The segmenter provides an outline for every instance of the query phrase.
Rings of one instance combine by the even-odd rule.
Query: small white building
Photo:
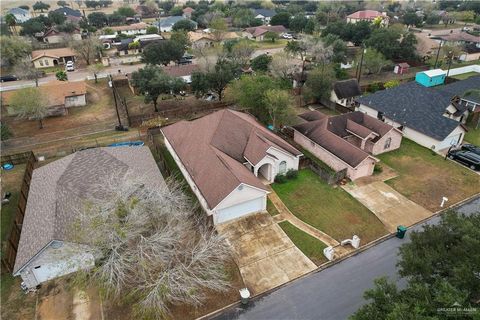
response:
[[[13,274],[21,277],[26,288],[33,288],[49,280],[81,270],[92,268],[99,257],[97,252],[87,245],[72,242],[70,229],[76,220],[76,213],[84,204],[85,199],[91,196],[98,197],[98,187],[109,182],[110,177],[114,174],[120,178],[130,173],[140,178],[150,187],[155,188],[164,184],[164,180],[148,147],[106,147],[80,151],[45,165],[33,171],[27,203]]]
[[[138,22],[140,23],[136,23],[128,25],[119,26],[109,27],[111,29],[117,34],[122,34],[130,36],[133,35],[142,34],[146,34],[147,30],[148,24],[147,24],[143,22]]]
[[[244,216],[248,214],[266,210],[266,203],[268,191],[266,184],[272,183],[277,175],[284,174],[289,170],[298,170],[300,152],[265,128],[252,117],[240,112],[225,109],[192,121],[181,121],[162,129],[166,146],[208,216],[212,217],[214,224],[218,224]]]

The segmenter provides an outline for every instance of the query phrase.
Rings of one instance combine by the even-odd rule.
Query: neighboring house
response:
[[[13,8],[9,10],[8,9],[7,14],[11,14],[14,16],[17,23],[18,24],[23,23],[27,21],[32,18],[32,17],[29,11],[21,8]]]
[[[213,34],[208,30],[204,30],[202,31],[197,31],[193,32],[193,31],[188,32],[188,35],[193,47],[200,48],[213,46],[217,42]],[[238,34],[234,32],[224,32],[221,36],[221,42],[226,40],[230,40],[239,38]]]
[[[347,16],[347,22],[350,23],[356,23],[360,21],[366,21],[373,22],[376,18],[381,18],[383,24],[388,25],[388,22],[389,18],[386,13],[387,12],[381,12],[373,10],[361,10],[363,11],[358,11],[351,14]]]
[[[191,77],[193,72],[199,70],[199,66],[195,64],[188,64],[184,65],[177,65],[167,66],[163,67],[164,72],[170,76],[180,78],[185,81],[185,83],[189,84],[192,82]]]
[[[112,30],[117,34],[132,35],[142,34],[146,34],[147,30],[148,24],[147,24],[143,22],[138,22],[140,23],[135,23],[128,25],[109,27]]]
[[[248,214],[265,210],[268,190],[264,183],[272,183],[278,174],[285,174],[289,169],[298,170],[300,152],[260,124],[252,116],[239,112],[225,109],[192,121],[181,121],[161,129],[165,139],[165,144],[208,216],[212,216],[214,224],[222,223]]]
[[[333,88],[330,99],[333,102],[341,105],[345,107],[353,109],[354,98],[362,94],[361,89],[358,83],[357,79],[350,79],[348,80],[338,81],[334,83]]]
[[[456,31],[444,35],[440,35],[432,37],[432,39],[436,39],[440,44],[443,43],[461,48],[463,50],[458,57],[460,61],[472,61],[480,59],[480,36],[471,34],[465,31]]]
[[[256,9],[252,11],[254,11],[255,19],[259,19],[262,20],[263,24],[269,24],[271,20],[271,18],[277,13],[273,10],[265,9]]]
[[[158,28],[160,32],[171,32],[174,25],[177,22],[185,19],[183,16],[169,16],[171,17],[162,18],[154,24],[158,27]],[[192,20],[186,19],[190,21],[194,24],[195,28],[196,30],[197,28],[197,24],[196,22]]]
[[[280,25],[276,25],[278,26],[262,26],[246,28],[245,31],[247,35],[248,38],[253,39],[257,41],[263,41],[264,37],[267,32],[273,32],[278,34],[279,35],[286,32],[287,30],[284,26]]]
[[[183,14],[182,16],[187,19],[191,19],[192,15],[192,14],[195,10],[194,9],[190,7],[187,7],[183,9]]]
[[[34,65],[34,67],[38,69],[52,67],[62,65],[69,61],[75,61],[75,53],[72,49],[68,48],[60,48],[56,49],[52,49],[36,50],[32,51],[31,55],[31,59]]]
[[[64,81],[53,81],[45,85],[41,85],[39,88],[46,98],[48,105],[48,116],[68,115],[68,108],[75,107],[85,106],[87,103],[86,96],[87,92],[86,87],[86,83],[83,81],[70,82]],[[17,111],[9,107],[9,102],[16,90],[3,92],[1,94],[3,107],[5,106],[9,115],[16,115]]]
[[[48,43],[52,44],[61,43],[71,39],[74,40],[82,40],[82,38],[81,33],[79,28],[75,28],[73,32],[71,33],[62,32],[58,31],[55,27],[52,27],[44,33],[43,38],[44,43]]]
[[[395,65],[394,69],[394,73],[399,74],[404,74],[408,73],[410,66],[408,63],[399,63]]]
[[[156,35],[152,35],[155,37],[146,37],[150,35],[145,35],[144,39],[141,38],[144,36],[140,36],[134,39],[129,38],[121,40],[120,44],[116,46],[117,50],[117,54],[122,64],[135,63],[140,62],[142,57],[142,53],[145,48],[146,47],[151,44],[163,41],[163,37]]]
[[[94,248],[78,243],[72,242],[70,229],[75,221],[77,213],[85,205],[84,201],[92,197],[101,200],[104,195],[100,191],[108,185],[114,175],[118,180],[130,176],[139,178],[146,185],[152,188],[157,188],[164,184],[164,180],[148,147],[105,147],[80,151],[45,165],[33,171],[13,274],[22,278],[24,285],[28,288],[33,288],[46,281],[81,270],[93,268],[96,258],[100,258]]]
[[[52,11],[58,13],[59,13],[65,16],[68,22],[77,23],[81,20],[82,20],[82,13],[78,10],[71,9],[70,7],[61,7]]]
[[[311,111],[298,116],[306,122],[293,126],[294,132],[294,141],[310,152],[336,171],[347,169],[347,177],[352,180],[371,175],[378,160],[372,156],[400,148],[402,133],[392,126],[358,111],[336,116],[328,116],[318,111]]]
[[[377,118],[400,129],[406,137],[425,147],[440,153],[441,151],[462,143],[466,130],[462,122],[465,122],[469,113],[468,108],[458,102],[458,97],[462,97],[467,91],[480,88],[480,76],[475,76],[468,79],[459,81],[446,85],[433,88],[426,87],[416,82],[411,82],[399,85],[399,86],[357,98],[358,105],[356,109],[369,115]]]
[[[431,87],[443,84],[445,82],[446,74],[447,72],[441,69],[432,69],[434,70],[429,70],[421,72],[416,73],[415,81],[421,84],[426,87]]]

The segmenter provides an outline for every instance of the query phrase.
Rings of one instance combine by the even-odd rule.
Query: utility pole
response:
[[[358,74],[357,79],[359,85],[360,83],[361,76],[363,61],[364,57],[364,53],[365,54],[367,49],[366,48],[362,48],[362,52],[361,59],[358,71]]]
[[[449,51],[448,54],[448,68],[446,76],[446,78],[448,78],[450,69],[451,67],[452,62],[454,53],[452,52],[454,51]]]
[[[112,91],[114,99],[115,106],[118,122],[118,126],[115,127],[115,130],[120,131],[127,131],[128,129],[123,126],[121,120],[119,112],[117,98],[116,93],[117,95],[116,89],[114,85],[113,79],[111,75],[109,75],[109,85],[112,89]]]
[[[434,69],[436,69],[438,61],[439,55],[443,42],[444,41],[440,41],[440,43],[437,53],[434,66]]]

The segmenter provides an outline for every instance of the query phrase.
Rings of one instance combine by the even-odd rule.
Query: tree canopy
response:
[[[50,7],[50,5],[45,3],[41,1],[37,1],[32,7],[34,11],[41,11],[43,13],[44,10],[48,10]]]
[[[22,119],[31,119],[38,120],[40,125],[41,130],[43,127],[43,119],[47,116],[48,112],[48,107],[47,98],[41,91],[38,87],[30,87],[17,90],[12,96],[9,103],[10,107],[14,109],[18,117]]]
[[[177,61],[182,58],[185,51],[185,47],[181,44],[175,42],[171,40],[165,40],[158,42],[152,43],[145,47],[142,54],[142,61],[148,64],[158,65],[159,64],[168,65],[172,61]]]
[[[194,31],[195,29],[195,24],[191,20],[183,19],[174,24],[172,28],[173,31],[177,31],[181,30],[188,31]]]
[[[465,216],[452,212],[441,215],[441,223],[434,225],[425,225],[423,231],[411,233],[411,242],[403,245],[400,249],[399,274],[406,279],[407,283],[405,289],[399,289],[395,283],[389,283],[386,278],[376,279],[374,288],[366,291],[364,296],[369,302],[358,310],[350,319],[354,320],[387,319],[446,319],[451,317],[456,318],[456,313],[443,313],[438,310],[459,306],[463,308],[471,308],[477,306],[480,294],[480,211],[469,216]],[[469,319],[470,315],[465,318],[460,315],[461,319]]]
[[[272,56],[266,54],[262,54],[254,58],[251,62],[251,66],[254,71],[260,71],[264,72],[268,71],[270,62],[272,61]]]

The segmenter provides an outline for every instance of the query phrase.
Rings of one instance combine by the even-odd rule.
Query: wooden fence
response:
[[[32,175],[36,161],[35,155],[31,152],[29,152],[29,157],[26,163],[26,167],[22,182],[22,184],[17,205],[17,209],[13,223],[9,234],[7,238],[5,246],[2,250],[3,254],[1,262],[2,266],[2,272],[13,272],[22,227],[28,196]]]
[[[32,156],[34,154],[30,151],[27,152],[19,153],[8,155],[2,155],[1,158],[1,164],[2,166],[7,163],[10,163],[14,165],[20,164],[27,163]]]

